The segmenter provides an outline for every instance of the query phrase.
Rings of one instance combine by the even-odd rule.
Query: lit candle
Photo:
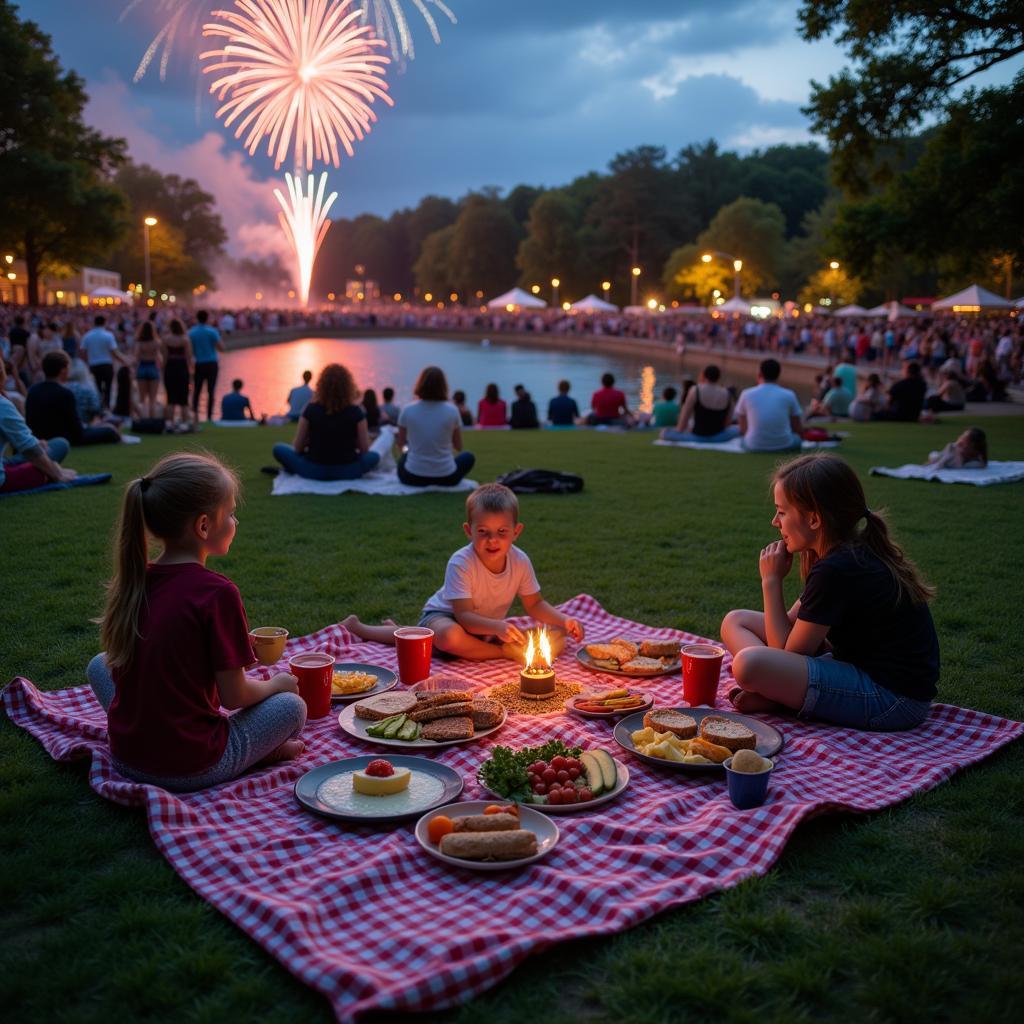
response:
[[[528,639],[523,668],[520,673],[520,693],[523,698],[541,700],[552,696],[555,691],[555,674],[551,664],[551,650],[546,631],[542,629],[538,633],[536,641],[533,632],[528,633]]]

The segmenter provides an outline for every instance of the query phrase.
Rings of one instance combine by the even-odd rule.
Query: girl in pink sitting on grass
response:
[[[939,646],[928,604],[933,592],[893,540],[881,515],[869,509],[858,476],[842,459],[830,454],[814,454],[795,459],[777,470],[773,483],[775,515],[772,521],[782,538],[762,549],[759,562],[764,611],[736,610],[727,613],[720,629],[723,641],[733,655],[733,672],[739,686],[729,697],[742,712],[791,712],[854,728],[886,731],[913,728],[927,719],[939,674]],[[799,556],[804,587],[799,599],[787,610],[782,586],[795,556]]]
[[[253,766],[297,757],[305,747],[298,738],[307,713],[293,674],[280,673],[265,681],[249,677],[244,670],[255,662],[245,613],[237,587],[228,578],[205,567],[208,558],[226,555],[236,532],[235,508],[239,485],[234,473],[209,454],[179,453],[164,456],[149,473],[126,486],[115,542],[115,569],[100,626],[104,652],[91,660],[86,675],[108,716],[108,738],[117,771],[133,780],[179,791],[190,791],[226,782]],[[151,536],[164,547],[156,561],[147,560]],[[226,716],[221,707],[239,711]]]

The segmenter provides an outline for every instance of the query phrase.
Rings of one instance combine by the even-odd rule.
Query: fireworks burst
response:
[[[285,177],[289,195],[287,199],[278,188],[273,191],[281,207],[278,218],[295,251],[300,302],[303,306],[307,305],[313,267],[317,253],[329,229],[327,215],[338,194],[334,191],[325,197],[327,174],[323,171],[316,186],[313,174],[309,174],[305,193],[300,178],[287,173]]]
[[[339,140],[347,155],[353,156],[352,142],[365,136],[376,116],[369,104],[378,98],[392,106],[382,71],[389,58],[372,50],[387,44],[373,37],[370,27],[358,24],[361,13],[346,0],[235,0],[235,10],[214,12],[223,21],[204,24],[203,35],[226,38],[224,48],[200,53],[200,60],[215,60],[202,71],[218,75],[209,88],[223,102],[216,113],[228,128],[237,121],[236,139],[247,133],[244,146],[253,156],[264,136],[269,138],[267,151],[279,168],[293,146],[296,165],[312,169],[314,159],[340,165]]]
[[[166,19],[151,41],[139,63],[133,78],[137,84],[144,76],[159,53],[159,78],[165,79],[176,40],[182,36],[194,37],[199,35],[202,20],[210,14],[213,0],[148,0],[148,5]],[[411,27],[400,0],[353,0],[359,10],[362,22],[374,28],[377,36],[385,40],[395,61],[415,58],[415,47]],[[421,15],[435,43],[440,43],[440,30],[431,8],[435,8],[453,24],[457,23],[456,16],[447,5],[439,0],[410,0]],[[130,0],[120,14],[122,20],[144,4],[145,0]]]

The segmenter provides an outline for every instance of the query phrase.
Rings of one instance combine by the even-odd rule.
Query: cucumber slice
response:
[[[407,719],[406,715],[402,714],[394,717],[382,733],[383,738],[394,738],[405,723]]]
[[[580,761],[587,780],[588,786],[595,797],[604,791],[604,778],[599,764],[592,752],[584,752],[580,757]]]
[[[404,740],[413,740],[417,738],[419,731],[419,724],[411,720],[406,720],[402,725],[397,734],[397,738]]]

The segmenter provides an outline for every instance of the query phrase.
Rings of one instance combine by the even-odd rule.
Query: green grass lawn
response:
[[[609,939],[565,944],[531,959],[498,987],[439,1021],[642,1022],[696,1020],[1016,1020],[1024,1008],[1024,771],[1024,747],[1018,743],[954,781],[886,812],[867,817],[828,816],[802,826],[770,874]],[[90,791],[82,764],[56,766],[31,738],[5,721],[0,725],[0,1007],[12,1022],[330,1020],[329,1007],[193,894],[154,851],[142,813],[108,804]],[[522,465],[576,471],[587,479],[581,496],[523,498],[521,544],[531,555],[547,598],[557,602],[588,591],[616,614],[714,636],[724,611],[759,601],[757,551],[773,537],[767,480],[775,459],[654,448],[649,437],[587,433],[499,434],[469,435],[481,481]],[[269,498],[270,481],[258,472],[284,431],[206,430],[200,440],[240,469],[246,490],[231,555],[214,565],[239,584],[252,623],[284,624],[300,635],[355,611],[369,619],[389,614],[411,621],[441,579],[447,556],[462,543],[462,498],[438,494],[404,500],[360,496]],[[888,508],[899,538],[940,591],[933,607],[944,656],[939,699],[1017,718],[1024,717],[1022,484],[980,489],[866,477],[869,466],[917,461],[963,428],[858,424],[843,452],[864,477],[870,506]],[[114,470],[114,485],[0,501],[4,545],[0,677],[24,674],[45,690],[81,684],[98,642],[95,627],[121,486],[181,440],[147,438],[140,447],[74,452],[68,463],[82,471]],[[1024,458],[1024,418],[985,420],[995,458]]]

